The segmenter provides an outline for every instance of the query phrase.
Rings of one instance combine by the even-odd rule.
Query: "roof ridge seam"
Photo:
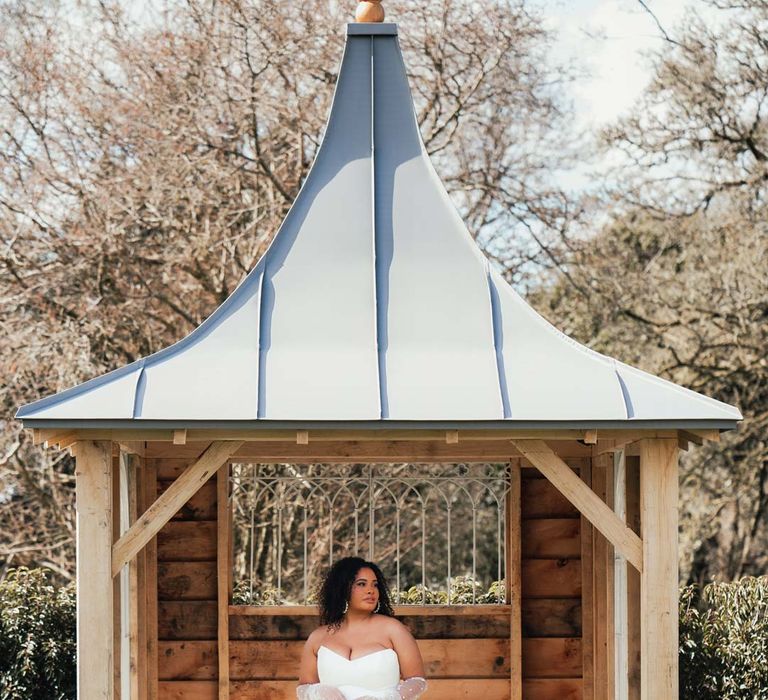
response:
[[[484,263],[488,290],[491,320],[492,340],[496,364],[499,393],[503,419],[511,419],[511,411],[508,388],[506,378],[506,370],[503,355],[503,331],[501,321],[501,311],[498,298],[498,293],[493,282],[489,260],[485,258]]]

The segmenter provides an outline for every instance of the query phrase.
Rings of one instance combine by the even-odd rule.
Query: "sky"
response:
[[[653,19],[642,7],[638,0],[535,0],[546,21],[547,26],[556,33],[552,56],[557,60],[573,60],[576,66],[586,71],[588,75],[577,81],[568,97],[573,100],[577,122],[585,127],[603,126],[631,109],[633,102],[650,79],[650,59],[643,53],[659,48],[662,44],[659,31]],[[700,10],[705,9],[701,3],[693,0],[646,0],[646,4],[670,34],[683,19],[686,8],[692,6]]]
[[[602,129],[633,109],[635,102],[652,77],[651,52],[661,48],[664,40],[654,17],[671,37],[676,36],[688,10],[693,9],[711,21],[720,16],[702,0],[645,0],[645,4],[654,16],[644,9],[640,0],[531,0],[532,5],[538,9],[553,35],[551,57],[554,61],[572,64],[579,72],[579,77],[571,83],[564,97],[573,107],[575,133],[586,138],[596,137]],[[580,160],[575,167],[550,173],[554,184],[570,192],[585,192],[610,181],[614,175],[611,169],[623,160],[619,153],[593,149],[593,157]]]

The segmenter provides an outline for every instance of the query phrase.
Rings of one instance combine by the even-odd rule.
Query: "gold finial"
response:
[[[383,22],[385,14],[381,4],[381,0],[364,0],[358,3],[355,15],[356,22],[370,23]]]

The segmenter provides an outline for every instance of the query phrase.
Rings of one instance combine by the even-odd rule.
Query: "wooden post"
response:
[[[113,526],[112,462],[111,443],[107,441],[80,441],[75,444],[76,468],[76,509],[77,527],[76,531],[77,641],[77,700],[113,700],[114,692],[113,579],[111,569]]]
[[[615,612],[615,670],[614,677],[616,697],[622,700],[626,700],[628,693],[627,680],[628,676],[627,627],[627,566],[626,559],[617,551],[614,559],[615,583],[614,590]],[[621,519],[627,522],[626,497],[627,492],[626,483],[625,455],[623,450],[619,450],[613,454],[614,486],[614,510]]]
[[[229,561],[229,525],[230,521],[229,506],[229,464],[225,463],[218,471],[217,476],[217,549],[218,647],[218,700],[229,700],[229,587],[230,572]]]
[[[507,552],[505,576],[506,580],[506,600],[511,605],[510,620],[510,700],[522,700],[522,637],[521,604],[522,595],[521,582],[521,470],[519,458],[510,461],[510,482],[506,502],[506,530]]]
[[[640,700],[640,679],[641,675],[640,666],[640,573],[632,567],[627,566],[627,700]],[[639,467],[639,457],[626,455],[625,460],[626,484],[626,523],[638,536],[642,536],[640,524]]]
[[[121,655],[122,647],[121,643],[122,631],[121,577],[113,577],[113,664],[114,668],[113,691],[115,700],[120,700],[122,695],[121,688],[121,676],[123,664]],[[121,521],[120,464],[121,456],[118,450],[117,454],[112,454],[112,541],[113,545],[121,533]]]
[[[609,671],[608,656],[608,584],[606,563],[608,559],[608,543],[604,536],[595,528],[593,528],[593,585],[594,597],[593,634],[594,656],[594,700],[610,700],[608,680]],[[610,456],[602,455],[592,459],[592,489],[604,501],[606,497],[606,467]]]
[[[146,676],[147,696],[148,700],[157,700],[158,694],[158,655],[157,648],[158,624],[157,556],[157,539],[155,535],[147,544],[145,548],[146,572],[146,587],[145,591],[146,601]],[[157,468],[154,460],[147,460],[142,457],[141,461],[145,477],[144,482],[144,506],[148,507],[157,499]]]
[[[645,439],[640,442],[640,504],[643,539],[643,568],[641,576],[641,700],[678,700],[678,555],[677,551],[678,531],[678,445],[675,439]]]
[[[593,539],[593,528],[588,518],[582,514],[580,518],[581,548],[582,604],[582,652],[583,700],[594,700],[595,696],[594,681],[594,587],[593,574],[594,562]],[[579,471],[580,478],[588,486],[592,487],[592,468],[590,459],[583,459]]]
[[[615,700],[616,696],[615,675],[615,655],[616,651],[615,638],[615,548],[609,541],[605,540],[605,556],[603,564],[606,573],[605,577],[606,585],[605,593],[606,603],[606,628],[605,632],[606,640],[606,668],[607,684],[606,697],[610,700]],[[608,506],[615,512],[613,456],[607,455],[605,475],[605,499]]]

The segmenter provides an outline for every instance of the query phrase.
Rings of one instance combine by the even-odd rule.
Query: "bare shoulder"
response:
[[[305,646],[311,648],[315,653],[327,635],[328,631],[326,626],[320,626],[310,633],[307,639]]]
[[[382,618],[382,624],[390,635],[394,637],[401,637],[406,636],[411,637],[411,633],[405,625],[397,619],[393,617],[383,616],[377,616]]]

